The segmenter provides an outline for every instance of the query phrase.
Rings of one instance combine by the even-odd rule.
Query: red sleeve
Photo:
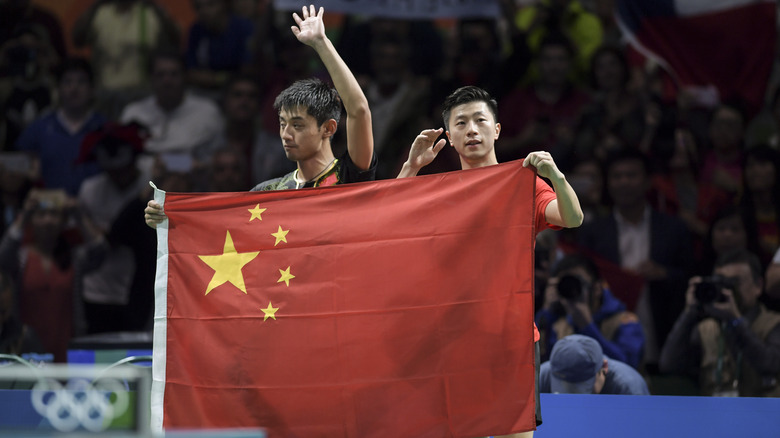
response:
[[[555,193],[549,185],[545,181],[538,177],[537,177],[535,186],[535,215],[536,233],[548,228],[558,230],[563,228],[546,222],[545,212],[546,208],[551,201],[557,199]]]

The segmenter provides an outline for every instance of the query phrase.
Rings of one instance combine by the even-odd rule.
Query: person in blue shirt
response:
[[[540,391],[546,393],[589,394],[631,395],[650,395],[646,381],[635,369],[622,362],[606,356],[598,342],[587,336],[573,334],[563,338],[557,342],[553,348],[550,360],[542,364],[540,370]]]
[[[542,362],[547,360],[557,341],[568,335],[575,334],[586,335],[596,340],[608,356],[638,369],[641,364],[645,341],[643,330],[638,318],[633,312],[627,311],[625,304],[615,297],[602,279],[597,266],[589,259],[579,254],[574,253],[565,256],[554,266],[546,288],[543,307],[537,313],[535,319],[540,332]]]
[[[37,169],[43,186],[48,189],[64,189],[70,196],[76,196],[81,184],[85,179],[98,173],[99,169],[95,163],[74,164],[74,160],[78,157],[82,141],[86,134],[101,127],[106,119],[93,111],[94,81],[93,73],[90,63],[82,58],[70,58],[64,62],[58,76],[58,84],[59,106],[31,123],[21,134],[15,145],[17,150],[29,152],[33,159],[33,169]]]

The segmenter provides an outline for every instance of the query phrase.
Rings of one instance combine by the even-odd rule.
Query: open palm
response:
[[[303,19],[295,12],[293,16],[297,26],[291,26],[291,30],[299,41],[310,46],[316,41],[321,40],[325,38],[325,31],[322,17],[325,10],[321,7],[316,14],[313,4],[308,7],[302,7],[302,13]]]

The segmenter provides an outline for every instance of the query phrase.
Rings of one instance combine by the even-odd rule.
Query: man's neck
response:
[[[297,162],[298,166],[298,178],[303,181],[310,181],[320,176],[333,162],[335,158],[331,149],[327,146],[322,153],[307,160]]]
[[[646,204],[638,204],[636,205],[627,206],[621,207],[616,207],[618,214],[627,221],[633,224],[637,224],[641,222],[644,218]]]
[[[498,164],[498,163],[494,150],[493,152],[483,157],[474,160],[470,160],[461,156],[460,159],[462,169],[470,169],[484,167]]]
[[[80,109],[69,109],[61,108],[58,112],[61,121],[65,126],[69,132],[74,133],[78,132],[86,123],[91,113],[90,108]]]
[[[182,96],[175,100],[166,101],[164,102],[157,98],[154,99],[156,103],[164,112],[168,113],[172,112],[182,105],[186,95],[182,94]]]

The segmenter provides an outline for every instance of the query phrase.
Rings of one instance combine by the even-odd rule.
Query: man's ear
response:
[[[330,119],[323,123],[320,129],[322,133],[323,138],[332,137],[335,133],[337,129],[338,125],[335,119]]]
[[[495,130],[495,136],[494,140],[498,140],[501,129],[501,125],[500,123],[496,123]]]
[[[454,147],[450,137],[450,133],[449,131],[445,131],[445,134],[447,138],[448,142],[449,145]]]

